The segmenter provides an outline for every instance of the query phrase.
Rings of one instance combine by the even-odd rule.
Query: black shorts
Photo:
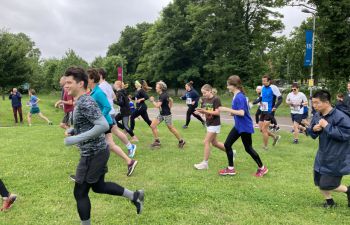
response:
[[[62,123],[69,125],[72,125],[73,123],[72,112],[67,112],[66,114],[65,112],[63,119],[62,118]]]
[[[303,114],[291,114],[291,118],[293,122],[296,122],[300,124],[303,119]]]
[[[113,131],[111,131],[114,125],[115,124],[109,124],[109,130],[104,133],[107,134],[108,134],[112,132]]]
[[[92,183],[96,183],[102,175],[106,174],[108,171],[107,164],[109,157],[110,153],[108,147],[107,148],[99,151],[96,155],[92,156],[83,156],[81,157],[78,165],[76,171],[76,183],[82,184],[82,183],[86,182],[92,184]]]
[[[342,177],[343,176],[334,176],[322,174],[316,171],[314,171],[314,182],[315,186],[317,186],[322,190],[327,190],[325,191],[332,190],[333,190],[339,187],[341,183]]]
[[[259,119],[260,122],[269,121],[271,121],[273,119],[273,115],[270,113],[262,112]]]

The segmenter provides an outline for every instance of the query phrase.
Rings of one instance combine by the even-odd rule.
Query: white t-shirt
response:
[[[109,103],[111,106],[111,112],[110,110],[109,114],[114,115],[116,114],[116,112],[114,108],[113,100],[115,95],[111,85],[108,82],[104,81],[100,83],[99,86],[106,95]]]
[[[293,114],[304,114],[303,103],[307,102],[307,100],[306,96],[302,92],[298,92],[298,94],[295,94],[292,92],[288,94],[286,100],[287,104],[289,102],[293,104],[293,106],[290,106],[292,115]]]

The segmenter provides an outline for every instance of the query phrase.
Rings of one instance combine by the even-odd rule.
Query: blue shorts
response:
[[[291,114],[291,118],[293,122],[296,122],[300,124],[303,119],[303,114]]]

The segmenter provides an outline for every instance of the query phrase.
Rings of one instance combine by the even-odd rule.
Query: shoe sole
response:
[[[278,135],[277,140],[274,140],[273,145],[274,146],[278,143],[281,138],[281,136],[279,136]]]
[[[224,176],[232,176],[236,175],[236,173],[232,173],[220,174],[219,172],[219,175]]]
[[[138,161],[135,161],[132,167],[130,168],[132,168],[130,172],[128,172],[127,176],[131,176],[134,171],[134,170],[136,167],[138,163]]]
[[[75,178],[71,177],[72,176],[69,176],[70,180],[74,182],[76,182]]]
[[[208,166],[207,168],[197,168],[195,165],[194,167],[195,169],[200,170],[208,170]]]

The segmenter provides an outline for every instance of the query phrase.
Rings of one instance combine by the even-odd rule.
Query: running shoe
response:
[[[178,144],[178,147],[182,149],[183,149],[183,148],[186,143],[183,139],[181,139]]]
[[[236,172],[234,168],[233,169],[225,168],[219,171],[219,175],[225,176],[228,175],[232,175],[230,176],[236,175]]]
[[[137,146],[134,144],[132,144],[132,146],[130,150],[129,151],[129,155],[128,153],[129,158],[134,158],[136,152]]]
[[[1,211],[5,211],[11,208],[13,204],[16,200],[17,199],[17,195],[13,194],[10,194],[8,198],[7,198],[3,201],[3,205],[1,209],[0,210]]]
[[[189,127],[187,125],[183,125],[182,127],[183,129],[187,129]]]
[[[258,168],[257,172],[255,174],[256,177],[262,177],[269,172],[268,171],[268,170],[266,166],[265,166],[261,169],[262,168]]]
[[[127,176],[131,176],[138,163],[138,161],[136,160],[131,160],[131,162],[128,166],[128,169]]]
[[[203,161],[202,162],[198,164],[194,164],[194,167],[199,170],[203,170],[208,169],[208,163],[207,163]]]
[[[273,145],[274,146],[278,143],[281,138],[280,134],[279,136],[278,134],[274,139],[272,146]]]
[[[155,140],[150,146],[152,147],[150,148],[159,148],[161,145],[160,141]]]
[[[144,191],[142,190],[138,190],[134,192],[134,200],[133,198],[132,202],[135,206],[137,211],[137,214],[141,214],[143,209],[144,199]]]

